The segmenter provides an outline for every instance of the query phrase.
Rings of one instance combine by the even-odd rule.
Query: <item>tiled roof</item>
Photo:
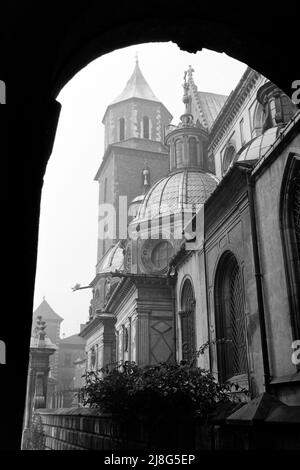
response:
[[[124,264],[124,257],[123,248],[120,241],[117,244],[110,247],[101,260],[96,270],[100,273],[122,271]]]
[[[209,128],[210,128],[220,112],[228,97],[229,96],[214,93],[206,92],[197,92],[198,97],[200,106],[206,120]]]
[[[276,126],[271,128],[266,131],[261,135],[252,140],[246,148],[240,153],[239,152],[238,161],[251,160],[260,159],[270,148],[274,143],[278,136],[280,131],[280,127]]]
[[[183,210],[185,207],[194,204],[203,204],[214,190],[219,182],[218,178],[213,174],[197,170],[186,168],[159,180],[150,190],[146,196],[140,208],[138,218],[153,217],[166,212],[175,212]]]
[[[85,340],[80,336],[77,334],[76,334],[60,339],[60,344],[80,344],[84,345],[85,344]]]
[[[132,75],[128,81],[126,86],[122,93],[110,104],[114,104],[132,98],[140,98],[148,100],[160,102],[154,94],[150,87],[146,81],[140,69],[138,62],[136,62],[135,68]]]
[[[59,322],[63,321],[63,318],[56,313],[45,299],[43,299],[43,300],[36,310],[34,310],[33,315],[34,317],[41,316],[42,316],[44,321],[54,319],[55,319]]]

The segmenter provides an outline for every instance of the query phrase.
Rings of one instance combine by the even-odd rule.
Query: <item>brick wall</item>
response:
[[[205,425],[199,421],[185,418],[164,421],[157,419],[151,425],[142,419],[136,420],[131,419],[126,422],[117,422],[108,414],[102,414],[96,409],[84,408],[57,409],[41,409],[36,411],[36,416],[40,416],[43,424],[44,440],[44,450],[100,450],[109,451],[136,450],[158,452],[176,451],[217,450],[246,450],[250,449],[273,450],[300,450],[300,435],[299,420],[295,415],[292,420],[273,423],[263,422],[245,425],[245,422],[236,425],[228,424],[225,418],[220,421]]]
[[[101,414],[98,410],[85,408],[58,409],[42,409],[35,412],[41,416],[45,437],[45,450],[123,450],[127,449],[144,450],[148,450],[178,448],[182,449],[186,448],[195,449],[195,433],[193,424],[189,422],[183,423],[182,421],[174,425],[174,423],[157,421],[150,426],[141,420],[132,420],[122,423],[115,420],[108,414]]]

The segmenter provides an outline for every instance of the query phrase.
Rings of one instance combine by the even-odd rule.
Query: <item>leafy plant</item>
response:
[[[31,450],[44,450],[45,448],[45,435],[44,433],[42,420],[40,415],[34,414],[30,427],[30,438],[28,444],[28,449]]]
[[[98,371],[91,371],[86,374],[86,384],[79,394],[80,400],[84,406],[96,407],[105,412],[126,416],[142,416],[150,418],[165,417],[171,417],[175,410],[177,416],[186,416],[197,415],[206,420],[209,412],[213,410],[217,403],[232,401],[231,392],[233,384],[219,384],[211,373],[190,363],[161,363],[157,365],[140,367],[132,362],[117,363],[113,368],[105,368]]]

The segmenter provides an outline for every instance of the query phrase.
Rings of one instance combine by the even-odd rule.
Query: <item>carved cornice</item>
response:
[[[102,321],[99,317],[98,315],[95,315],[92,320],[89,321],[79,334],[80,337],[86,338],[90,337],[97,329],[99,325]]]
[[[169,263],[171,267],[173,266],[177,268],[178,268],[187,262],[189,258],[193,255],[194,251],[192,250],[186,250],[185,243],[187,242],[183,242],[180,247],[179,249],[171,259]]]
[[[210,143],[209,145],[210,149],[214,151],[216,147],[222,139],[247,98],[261,76],[259,73],[248,67],[242,77],[236,88],[232,91],[212,126],[210,134]]]

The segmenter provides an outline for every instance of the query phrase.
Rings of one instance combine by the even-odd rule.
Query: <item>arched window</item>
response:
[[[223,174],[225,174],[234,158],[236,154],[235,149],[233,145],[229,145],[226,149],[224,154],[223,161]]]
[[[125,120],[123,117],[119,119],[119,140],[121,141],[125,139]]]
[[[143,138],[148,139],[149,139],[150,135],[149,134],[149,118],[146,116],[144,116],[143,119]]]
[[[182,356],[182,360],[187,361],[191,361],[195,352],[195,320],[194,315],[195,305],[195,301],[193,288],[190,280],[187,279],[184,283],[182,290],[181,297],[181,310],[180,314],[181,318],[181,334]]]
[[[215,307],[216,325],[217,355],[219,378],[221,382],[231,379],[236,376],[247,374],[247,363],[246,340],[245,322],[244,299],[244,290],[241,270],[235,257],[231,252],[227,252],[223,257],[219,264],[216,277],[215,290]]]
[[[189,153],[190,165],[193,166],[197,166],[197,139],[193,137],[192,136],[189,140]]]
[[[254,112],[252,125],[253,129],[252,133],[252,137],[256,137],[261,135],[263,132],[263,128],[265,120],[265,116],[264,107],[259,103],[258,102]]]
[[[128,328],[126,327],[124,327],[123,334],[124,348],[124,352],[128,352],[129,344],[129,335]]]
[[[177,140],[175,144],[175,153],[176,163],[176,167],[179,168],[183,166],[183,143],[181,140]]]
[[[293,339],[296,340],[300,338],[300,300],[299,296],[300,288],[300,155],[291,155],[288,160],[286,170],[283,179],[283,183],[281,192],[280,217],[284,256],[287,280],[288,297],[289,299]]]

